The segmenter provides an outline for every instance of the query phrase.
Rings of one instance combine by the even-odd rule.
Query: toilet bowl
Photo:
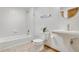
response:
[[[33,41],[36,45],[40,45],[44,43],[44,40],[40,39],[34,39]]]
[[[35,52],[36,50],[36,52],[40,51],[44,49],[44,40],[42,39],[34,39],[32,42],[34,46],[33,49],[34,47],[33,51]]]

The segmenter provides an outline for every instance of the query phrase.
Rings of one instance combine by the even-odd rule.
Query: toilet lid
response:
[[[43,42],[45,40],[40,39],[37,39],[33,40],[33,42]]]

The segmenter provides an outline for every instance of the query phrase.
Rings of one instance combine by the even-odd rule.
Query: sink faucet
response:
[[[67,24],[67,30],[70,31],[70,24]]]

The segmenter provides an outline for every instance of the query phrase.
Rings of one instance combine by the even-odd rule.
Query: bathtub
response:
[[[0,38],[0,51],[4,50],[5,49],[6,49],[20,45],[22,45],[22,44],[31,42],[32,38],[32,36],[31,35],[21,34],[22,35],[17,35],[11,36]]]

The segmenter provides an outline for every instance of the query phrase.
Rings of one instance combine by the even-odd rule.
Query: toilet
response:
[[[32,42],[34,46],[35,47],[31,50],[35,52],[36,50],[36,52],[41,51],[44,49],[44,45],[47,40],[48,36],[49,37],[47,32],[45,33],[43,33],[35,35],[34,34]]]
[[[34,47],[33,51],[36,52],[34,51],[38,52],[43,50],[44,48],[44,40],[42,39],[34,39],[32,42],[34,46],[33,49]]]

